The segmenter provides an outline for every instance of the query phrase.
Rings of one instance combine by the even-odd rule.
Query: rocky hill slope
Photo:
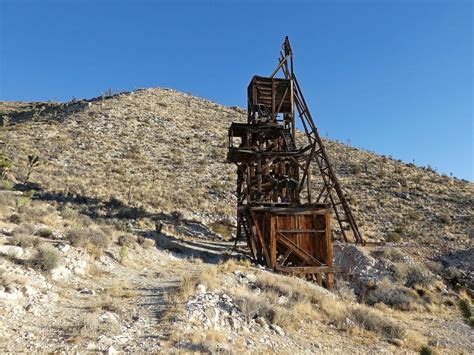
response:
[[[108,350],[230,351],[234,349],[261,351],[284,351],[290,348],[300,351],[344,352],[357,347],[363,352],[412,351],[428,343],[445,351],[472,352],[472,331],[457,310],[458,297],[465,298],[473,287],[472,183],[440,175],[431,169],[418,167],[326,139],[325,144],[366,240],[387,243],[383,246],[359,247],[336,245],[336,260],[350,277],[339,278],[336,293],[330,294],[316,286],[275,275],[244,263],[224,262],[235,222],[235,167],[226,163],[227,129],[232,121],[245,121],[245,112],[167,89],[146,89],[112,96],[67,103],[0,103],[2,153],[12,162],[0,189],[0,268],[1,272],[0,299],[5,300],[2,316],[4,350]],[[37,156],[40,163],[28,172],[28,156]],[[56,264],[44,267],[45,257],[55,254]],[[14,336],[20,328],[25,330],[20,337]],[[382,318],[391,318],[385,325]]]

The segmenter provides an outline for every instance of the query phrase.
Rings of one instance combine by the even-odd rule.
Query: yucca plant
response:
[[[27,183],[30,177],[32,170],[40,164],[39,159],[39,157],[35,155],[29,154],[28,157],[28,169],[27,174],[25,178],[24,183],[25,184]]]

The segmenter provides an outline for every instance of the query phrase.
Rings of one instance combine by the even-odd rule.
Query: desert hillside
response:
[[[4,172],[0,188],[0,345],[1,351],[176,351],[219,352],[250,351],[344,353],[357,349],[362,353],[415,352],[423,346],[439,352],[472,353],[474,340],[471,303],[474,281],[473,183],[441,175],[427,167],[420,167],[325,139],[325,144],[366,241],[372,242],[366,248],[335,243],[335,262],[344,268],[333,293],[295,278],[280,276],[247,262],[244,249],[231,251],[235,220],[235,167],[226,163],[227,130],[232,121],[246,121],[246,112],[239,107],[228,107],[172,90],[155,88],[65,103],[43,102],[26,103],[0,102],[1,131],[0,136]]]

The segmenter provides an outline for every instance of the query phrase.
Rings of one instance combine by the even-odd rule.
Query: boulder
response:
[[[18,258],[22,256],[24,252],[23,248],[22,248],[18,246],[2,245],[0,245],[0,254],[5,255],[12,257]]]

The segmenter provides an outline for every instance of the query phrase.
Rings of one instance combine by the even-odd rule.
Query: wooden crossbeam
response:
[[[285,266],[277,265],[275,269],[282,272],[291,273],[302,274],[302,273],[306,274],[315,273],[313,274],[324,273],[340,272],[342,271],[341,267],[329,266],[324,266],[326,265],[320,266]]]
[[[284,245],[286,248],[291,249],[294,254],[304,261],[310,261],[314,264],[322,265],[320,261],[319,261],[310,254],[296,245],[296,244],[289,239],[283,234],[279,231],[276,231],[277,241]]]

